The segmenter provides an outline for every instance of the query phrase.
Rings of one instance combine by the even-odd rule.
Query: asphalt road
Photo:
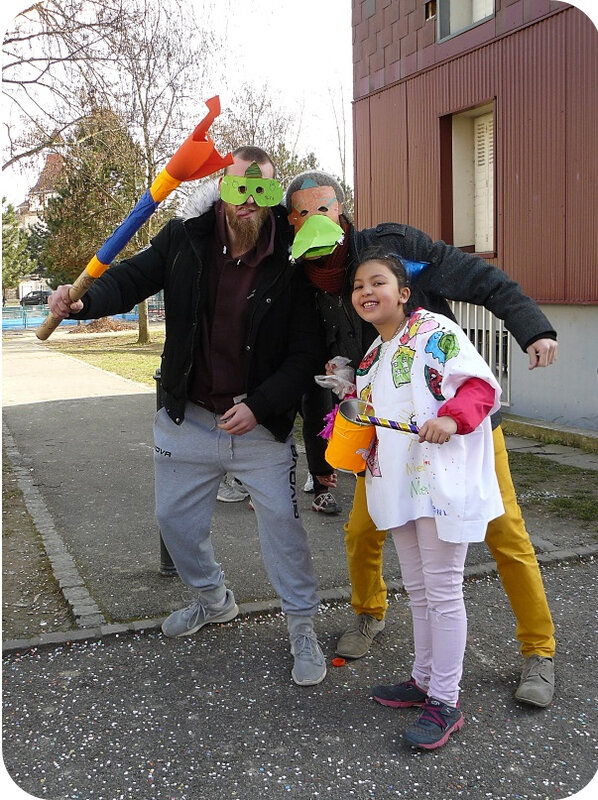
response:
[[[340,668],[329,667],[329,674],[321,685],[305,689],[292,683],[285,625],[280,613],[245,617],[182,640],[167,640],[156,632],[129,634],[9,655],[4,660],[4,763],[19,787],[37,797],[91,800],[129,798],[173,800],[272,798],[401,798],[435,800],[464,797],[496,800],[565,798],[586,786],[596,772],[596,664],[595,655],[596,563],[592,559],[545,568],[546,587],[559,634],[557,694],[547,710],[520,706],[513,699],[520,667],[511,614],[499,581],[490,577],[466,582],[469,632],[461,701],[467,724],[440,750],[417,752],[401,743],[400,732],[417,712],[385,708],[368,699],[370,686],[408,676],[412,656],[409,609],[402,594],[392,598],[386,631],[365,658]],[[348,606],[324,607],[316,624],[329,664],[336,637],[352,616]]]

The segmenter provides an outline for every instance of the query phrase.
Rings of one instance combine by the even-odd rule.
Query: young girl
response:
[[[360,262],[355,274],[352,302],[358,315],[375,326],[379,334],[360,364],[356,377],[358,396],[372,405],[377,416],[419,426],[419,436],[379,427],[366,459],[366,491],[369,512],[379,530],[390,530],[398,553],[403,581],[410,598],[416,656],[409,681],[373,689],[374,700],[393,707],[423,706],[419,719],[403,733],[409,744],[428,749],[440,748],[464,722],[459,706],[459,689],[466,638],[466,617],[462,588],[464,564],[469,541],[483,541],[488,521],[504,512],[495,475],[491,428],[488,416],[499,408],[500,388],[490,369],[458,325],[446,317],[420,308],[410,311],[406,270],[398,258],[372,252]]]

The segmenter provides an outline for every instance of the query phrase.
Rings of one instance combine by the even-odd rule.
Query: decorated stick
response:
[[[408,423],[404,423],[393,420],[384,419],[379,417],[362,414],[357,414],[355,418],[357,422],[366,423],[381,427],[417,434],[419,433],[419,428],[415,425]]]
[[[220,104],[218,95],[206,101],[208,113],[197,126],[193,132],[178,149],[125,219],[107,239],[75,281],[69,292],[71,303],[79,300],[94,282],[105,271],[116,256],[126,245],[141,226],[156,210],[162,201],[183,182],[194,180],[207,176],[234,162],[230,153],[223,157],[215,150],[215,144],[207,133],[216,116],[220,115]],[[36,332],[38,339],[45,341],[62,321],[50,313]]]

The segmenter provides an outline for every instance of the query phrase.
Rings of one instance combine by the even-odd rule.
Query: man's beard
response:
[[[249,251],[254,247],[258,240],[263,226],[269,215],[269,209],[260,207],[256,208],[254,212],[248,217],[242,218],[237,217],[236,212],[239,206],[234,206],[224,202],[226,219],[235,238],[236,247],[241,253],[245,253]]]

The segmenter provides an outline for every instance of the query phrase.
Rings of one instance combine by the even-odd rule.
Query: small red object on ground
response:
[[[345,665],[346,663],[345,659],[341,657],[336,657],[332,659],[332,665],[336,667],[340,667]]]

